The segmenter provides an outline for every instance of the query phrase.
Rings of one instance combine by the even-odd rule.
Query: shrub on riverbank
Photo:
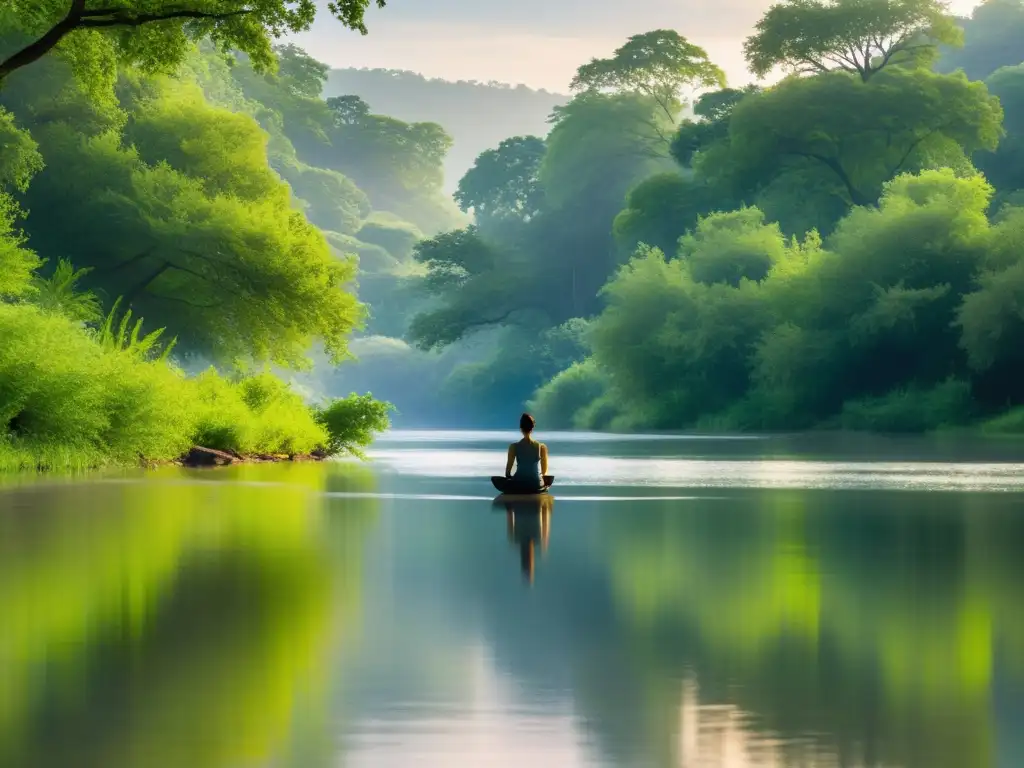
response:
[[[0,305],[0,467],[11,469],[31,468],[82,467],[106,463],[137,462],[140,457],[162,458],[180,456],[189,446],[194,426],[194,412],[189,406],[186,378],[165,362],[140,359],[127,350],[101,345],[94,335],[63,315],[48,313],[32,305]]]
[[[866,398],[845,402],[838,421],[844,429],[883,432],[925,432],[941,428],[957,427],[969,423],[973,414],[970,386],[965,382],[955,379],[950,379],[932,388],[924,389],[912,387],[900,389],[878,398]]]
[[[328,444],[328,433],[315,420],[313,411],[286,383],[265,372],[233,382],[226,379],[211,368],[190,382],[195,389],[197,421],[194,443],[205,447],[242,454],[262,453],[269,454],[308,454]]]
[[[313,416],[326,433],[327,439],[324,445],[325,452],[330,455],[348,453],[362,457],[362,448],[370,444],[375,433],[385,430],[389,425],[389,413],[394,407],[389,403],[374,400],[370,394],[360,395],[353,393],[346,398],[334,400],[321,407],[314,409]]]
[[[0,470],[81,469],[113,464],[130,465],[143,461],[169,461],[180,457],[194,444],[244,454],[358,453],[358,448],[369,443],[374,432],[386,429],[388,405],[355,395],[320,408],[307,405],[286,383],[265,372],[231,381],[212,369],[189,379],[169,361],[151,356],[156,350],[137,334],[127,334],[127,320],[111,333],[109,322],[98,332],[64,316],[27,304],[0,304]],[[322,413],[347,413],[346,420],[323,421]]]
[[[537,390],[527,406],[548,429],[567,429],[592,427],[584,421],[592,415],[590,406],[608,390],[607,381],[593,359],[589,358],[583,361],[573,364]]]

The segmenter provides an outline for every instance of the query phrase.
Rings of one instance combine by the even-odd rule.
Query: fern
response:
[[[105,349],[124,352],[137,359],[154,359],[162,361],[167,360],[178,339],[173,338],[160,350],[159,341],[165,332],[165,328],[160,328],[142,336],[143,317],[138,318],[131,325],[132,315],[131,309],[126,310],[114,330],[115,323],[122,298],[118,297],[108,313],[98,333],[98,341]]]
[[[75,269],[71,262],[61,259],[50,278],[36,276],[33,281],[34,293],[33,303],[45,311],[64,315],[76,321],[89,322],[98,320],[101,316],[101,308],[97,296],[90,291],[78,291],[78,282],[92,271],[91,268]]]

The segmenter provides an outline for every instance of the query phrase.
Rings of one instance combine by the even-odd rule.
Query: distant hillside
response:
[[[545,136],[548,130],[547,117],[555,106],[566,103],[570,96],[506,84],[428,79],[414,72],[379,69],[342,69],[331,71],[324,92],[326,97],[350,94],[358,95],[369,104],[373,112],[392,116],[405,121],[430,121],[440,123],[455,140],[445,166],[445,188],[453,191],[460,178],[482,151],[496,146],[503,140],[512,136],[530,134]]]

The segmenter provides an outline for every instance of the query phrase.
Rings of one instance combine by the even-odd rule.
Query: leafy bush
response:
[[[327,443],[328,434],[317,422],[311,409],[286,383],[268,373],[245,377],[233,382],[224,378],[211,368],[198,376],[191,382],[195,392],[198,412],[195,443],[208,448],[242,454],[309,454]]]
[[[982,432],[993,434],[1016,435],[1020,435],[1024,434],[1024,406],[1020,406],[1010,410],[1005,413],[986,421],[982,423],[981,428]]]
[[[549,428],[562,429],[582,426],[580,417],[584,409],[603,395],[607,389],[607,382],[592,357],[581,362],[574,363],[538,389],[527,406],[538,419]],[[587,421],[596,418],[596,413],[587,413]]]
[[[141,335],[141,320],[132,324],[130,312],[115,323],[113,311],[99,330],[84,329],[78,320],[28,304],[0,304],[0,469],[72,469],[178,458],[194,445],[243,454],[361,453],[357,449],[370,443],[374,432],[387,428],[390,405],[355,395],[322,408],[312,408],[285,382],[266,372],[230,381],[212,369],[189,379],[161,355],[156,343],[159,332]]]
[[[622,415],[620,403],[613,393],[605,393],[583,408],[576,413],[573,420],[573,426],[578,429],[599,430],[609,430]]]
[[[972,408],[970,385],[956,379],[950,379],[930,389],[912,387],[896,390],[882,397],[859,399],[845,403],[839,418],[842,428],[883,432],[919,432],[965,424],[970,420]]]
[[[374,400],[370,394],[360,395],[354,393],[345,398],[335,399],[315,411],[316,421],[326,430],[328,437],[325,447],[327,454],[334,455],[348,453],[359,457],[363,456],[361,449],[371,443],[374,433],[386,430],[390,426],[389,413],[394,409],[390,403]]]
[[[194,419],[189,406],[189,394],[184,376],[165,362],[141,359],[128,350],[102,346],[94,336],[67,317],[46,313],[31,305],[0,305],[0,466],[48,468],[60,463],[85,465],[150,458],[170,458],[180,455],[190,443]]]
[[[11,296],[19,296],[31,290],[32,273],[39,265],[39,260],[34,252],[25,247],[25,238],[16,226],[18,210],[15,200],[0,189],[0,298]],[[4,149],[2,132],[0,134],[0,153]],[[3,126],[3,113],[0,111],[0,130]]]

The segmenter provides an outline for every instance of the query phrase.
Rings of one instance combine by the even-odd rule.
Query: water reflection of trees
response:
[[[667,714],[681,706],[682,685],[673,684],[695,669],[702,703],[733,703],[751,713],[753,730],[795,740],[809,737],[838,756],[842,764],[895,765],[911,768],[986,767],[993,763],[991,688],[1000,648],[1018,656],[1024,637],[1014,615],[1024,565],[1018,557],[1024,543],[1024,520],[1013,518],[1014,501],[1008,497],[892,494],[821,494],[755,493],[744,499],[651,514],[606,516],[610,583],[628,635],[626,645],[631,663],[661,701],[647,717],[666,724],[661,743],[677,743],[679,720]]]
[[[66,485],[5,494],[0,520],[0,680],[0,764],[46,768],[50,766],[230,768],[239,764],[262,764],[285,744],[299,703],[326,698],[324,666],[359,597],[359,541],[373,514],[369,501],[347,506],[344,515],[330,512],[316,493],[329,481],[323,467],[284,472],[271,468],[249,468],[227,482]],[[179,472],[160,479],[181,480]]]
[[[997,713],[993,694],[996,678],[1019,697],[1024,688],[1024,622],[1017,607],[1024,569],[1024,527],[1019,498],[1007,495],[763,491],[733,492],[725,500],[562,504],[542,574],[528,595],[511,576],[500,518],[462,514],[448,529],[450,574],[434,588],[448,591],[449,623],[479,616],[498,667],[531,690],[565,689],[581,721],[610,764],[680,766],[693,736],[686,727],[717,728],[728,719],[731,738],[773,757],[749,765],[894,766],[901,768],[994,768]]]

